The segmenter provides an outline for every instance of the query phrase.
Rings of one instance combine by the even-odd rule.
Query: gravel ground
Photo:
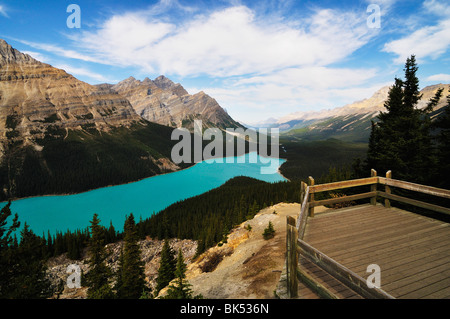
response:
[[[204,258],[189,265],[187,274],[187,278],[195,294],[201,294],[204,298],[213,299],[262,299],[275,298],[275,292],[285,261],[286,216],[297,216],[300,210],[300,204],[281,203],[260,211],[252,220],[246,221],[230,233],[227,243],[220,247],[215,247],[206,252]],[[215,253],[221,253],[225,255],[215,270],[211,272],[201,272],[201,264]],[[266,241],[262,234],[270,221],[274,224],[275,237]],[[251,231],[245,230],[246,225],[251,225]]]

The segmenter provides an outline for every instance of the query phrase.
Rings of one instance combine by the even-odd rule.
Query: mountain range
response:
[[[242,127],[239,123],[233,120],[215,100],[203,92],[191,95],[180,84],[176,84],[164,76],[160,76],[153,80],[145,78],[142,82],[131,77],[114,85],[110,84],[91,85],[79,80],[63,70],[41,62],[13,48],[5,41],[0,38],[0,196],[0,200],[11,197],[16,198],[45,194],[73,193],[104,186],[124,183],[167,172],[172,172],[193,164],[188,163],[174,164],[171,160],[171,150],[178,141],[170,139],[174,127],[184,127],[193,131],[194,119],[202,120],[203,128],[216,127],[223,129]]]
[[[216,127],[222,129],[244,127],[230,116],[213,98],[202,92],[191,95],[179,84],[162,75],[153,80],[146,78],[142,81],[130,77],[116,84],[91,85],[79,80],[65,71],[39,61],[13,48],[5,41],[0,38],[0,200],[12,197],[16,198],[36,195],[81,192],[89,189],[128,182],[162,173],[175,171],[193,164],[175,164],[170,160],[172,147],[178,142],[170,139],[174,127],[184,127],[193,132],[193,122],[198,119],[203,121],[203,128]],[[333,138],[348,142],[367,143],[370,132],[371,122],[383,108],[390,87],[383,87],[370,98],[337,108],[315,112],[299,112],[269,120],[256,127],[278,127],[282,133],[281,142],[315,141]],[[440,87],[444,87],[444,97],[449,88],[450,84],[440,84],[424,88],[420,107],[424,106]],[[443,97],[431,116],[438,116],[445,104]]]
[[[102,131],[107,131],[111,128],[121,126],[129,127],[134,124],[143,122],[126,99],[114,91],[90,85],[77,79],[63,70],[52,67],[14,49],[4,41],[0,39],[0,124],[0,139],[4,140],[8,135],[15,139],[23,139],[26,144],[33,144],[33,140],[43,138],[48,128],[52,126],[67,130],[83,129],[83,127],[95,128]]]
[[[291,137],[306,140],[322,140],[330,138],[334,138],[351,142],[367,142],[370,134],[372,121],[377,121],[377,117],[380,111],[385,111],[384,103],[387,99],[390,87],[386,86],[378,90],[369,98],[362,100],[340,107],[332,109],[313,112],[301,112],[293,113],[272,121],[265,124],[267,126],[279,128],[285,137]],[[439,88],[444,88],[441,99],[431,114],[432,119],[438,117],[446,103],[445,97],[448,93],[450,88],[450,84],[438,84],[425,87],[421,91],[422,97],[418,104],[418,108],[424,108],[430,99],[435,95]]]
[[[107,87],[118,93],[125,98],[129,100],[136,112],[145,119],[149,121],[172,127],[183,127],[193,130],[194,126],[194,119],[202,120],[204,128],[217,127],[222,129],[242,127],[239,123],[233,120],[217,102],[217,101],[201,91],[191,96],[180,83],[176,84],[166,77],[162,75],[151,81],[148,77],[141,81],[131,77],[114,85],[104,84],[100,87]]]

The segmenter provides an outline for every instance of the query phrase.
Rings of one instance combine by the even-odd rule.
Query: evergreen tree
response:
[[[110,225],[107,232],[107,242],[110,243],[116,242],[117,238],[117,235],[114,227],[112,223],[112,221],[110,221]]]
[[[178,253],[175,274],[175,284],[170,285],[166,295],[163,299],[184,299],[201,298],[201,296],[193,296],[193,293],[190,287],[192,286],[185,280],[186,276],[185,274],[187,268],[180,248]]]
[[[144,264],[141,258],[141,251],[138,242],[137,230],[133,214],[131,214],[126,219],[124,226],[124,241],[122,250],[121,261],[118,271],[118,284],[116,285],[117,293],[117,297],[123,299],[139,299],[147,289],[145,282]]]
[[[90,256],[89,261],[89,271],[86,275],[86,280],[88,287],[87,297],[90,299],[110,299],[114,297],[110,284],[111,271],[106,264],[105,260],[107,256],[104,244],[104,236],[105,232],[100,224],[100,220],[97,214],[94,214],[91,223],[91,238],[89,246],[89,252]]]
[[[41,238],[37,236],[30,230],[26,222],[21,232],[21,238],[20,243],[13,253],[14,259],[14,263],[10,266],[13,270],[13,276],[8,280],[13,283],[14,289],[8,297],[14,299],[37,299],[46,298],[51,295],[50,287],[50,283],[46,276],[45,256],[43,254],[43,242]]]
[[[171,247],[170,248],[169,240],[165,238],[163,247],[161,251],[160,264],[158,271],[158,276],[156,280],[156,288],[155,295],[157,295],[161,289],[165,288],[175,277],[176,263],[175,253]]]
[[[439,131],[437,138],[437,153],[438,165],[440,173],[437,177],[437,186],[448,189],[450,189],[450,181],[448,177],[450,176],[450,160],[449,162],[450,154],[450,89],[449,91],[449,95],[447,95],[447,103],[440,118],[435,122],[435,126]]]
[[[431,106],[424,109],[418,109],[417,104],[421,97],[419,89],[419,81],[416,75],[418,69],[414,55],[407,59],[405,66],[405,80],[396,78],[394,84],[390,89],[387,101],[385,103],[386,112],[380,112],[377,124],[372,126],[372,130],[369,142],[369,148],[367,154],[367,170],[373,168],[379,172],[393,171],[395,178],[425,184],[430,183],[432,172],[436,164],[432,146],[430,127],[431,129],[429,114]]]
[[[262,234],[264,238],[265,239],[267,240],[273,238],[275,235],[275,230],[271,221],[269,221],[268,225],[264,230],[263,234]]]
[[[9,202],[0,210],[0,298],[8,298],[14,288],[11,284],[10,280],[13,276],[12,269],[10,266],[13,262],[13,258],[12,253],[15,249],[12,246],[14,242],[14,237],[10,236],[20,227],[20,223],[18,220],[18,216],[16,213],[14,216],[11,224],[7,225],[7,220],[12,214],[10,208],[11,202]],[[17,238],[15,242],[17,246]]]

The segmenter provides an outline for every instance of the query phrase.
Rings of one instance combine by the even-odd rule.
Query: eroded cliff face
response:
[[[184,127],[193,130],[194,120],[198,119],[203,121],[203,127],[216,127],[224,129],[240,127],[241,125],[233,120],[217,102],[217,101],[203,92],[191,95],[178,83],[176,84],[164,76],[160,76],[153,80],[146,78],[142,81],[136,79],[132,77],[122,81],[110,87],[127,99],[128,99],[137,113],[149,121],[173,127]]]
[[[106,131],[112,127],[129,126],[142,120],[128,101],[116,92],[106,87],[93,86],[79,80],[62,70],[40,62],[27,55],[13,48],[5,41],[0,39],[0,139],[4,140],[8,137],[21,139],[30,141],[36,138],[42,138],[49,126],[65,129],[83,129],[83,126]],[[10,133],[14,130],[14,134]]]

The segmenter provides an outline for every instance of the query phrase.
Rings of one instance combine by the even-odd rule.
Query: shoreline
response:
[[[164,176],[164,175],[183,171],[191,168],[208,160],[213,160],[214,158],[209,159],[205,159],[199,162],[195,163],[191,163],[191,165],[185,168],[174,171],[167,172],[146,177],[141,178],[136,180],[118,184],[112,184],[98,187],[75,193],[50,194],[38,195],[33,195],[25,197],[16,198],[10,199],[11,203],[17,201],[35,198],[42,197],[65,196],[77,195],[97,190],[105,188],[113,187],[135,183],[151,178],[159,176]],[[277,168],[277,173],[283,178],[289,182],[291,181],[281,173],[280,168],[288,159],[278,158],[277,159],[286,161]],[[232,157],[239,157],[244,156],[248,154],[255,153],[250,151],[250,153],[246,153],[242,155],[236,156],[225,156],[220,158],[224,159]],[[2,201],[0,204],[7,204],[9,201]],[[260,155],[257,153],[258,156],[265,157]],[[226,163],[225,159],[222,163]]]

